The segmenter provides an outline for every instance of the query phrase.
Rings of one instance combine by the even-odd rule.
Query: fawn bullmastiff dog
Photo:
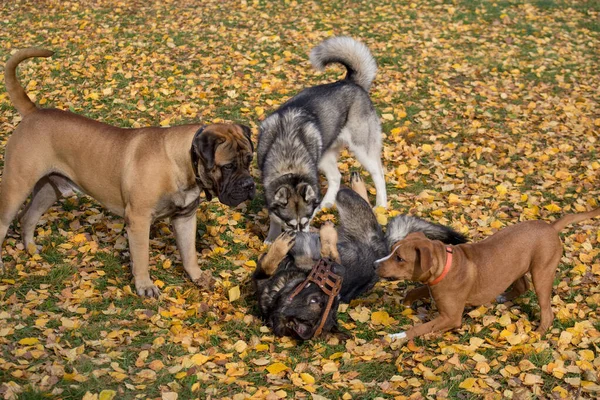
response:
[[[50,57],[53,51],[31,48],[16,52],[8,61],[5,68],[5,83],[10,99],[23,118],[6,144],[4,171],[0,187],[0,250],[10,224],[29,195],[32,199],[19,216],[25,248],[35,248],[33,237],[35,226],[42,214],[60,197],[77,189],[93,197],[109,210],[125,219],[136,291],[139,295],[156,297],[160,293],[149,275],[149,237],[151,223],[157,219],[170,216],[184,268],[193,282],[198,283],[203,274],[198,264],[195,244],[196,224],[196,210],[203,190],[209,199],[215,194],[226,205],[235,206],[255,195],[255,184],[248,171],[253,155],[253,148],[248,127],[234,124],[186,125],[167,128],[153,127],[134,129],[125,129],[112,126],[66,111],[55,109],[40,109],[31,101],[16,78],[16,67],[20,62],[33,57]]]

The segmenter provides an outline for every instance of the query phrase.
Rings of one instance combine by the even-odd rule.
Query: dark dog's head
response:
[[[269,317],[269,324],[276,336],[288,336],[297,338],[303,340],[311,339],[315,334],[325,311],[329,298],[318,286],[313,283],[309,283],[300,293],[290,300],[288,295],[283,299],[281,303]],[[325,322],[322,329],[322,333],[337,332],[337,312],[339,304],[339,297],[336,297],[327,316],[325,316]]]
[[[248,199],[253,199],[255,192],[255,185],[249,171],[254,149],[251,139],[251,130],[247,126],[235,124],[212,124],[203,128],[195,135],[192,146],[193,157],[199,160],[197,173],[199,178],[209,191],[214,191],[218,197],[220,202],[229,206],[236,206]]]
[[[416,232],[408,234],[405,239],[399,241],[392,246],[392,252],[387,256],[375,262],[377,274],[383,278],[397,280],[401,280],[406,279],[425,283],[431,280],[440,274],[445,262],[445,247],[442,242],[430,240],[421,232]]]

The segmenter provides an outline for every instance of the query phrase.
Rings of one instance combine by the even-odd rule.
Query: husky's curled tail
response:
[[[368,48],[363,44],[349,37],[339,36],[324,41],[312,50],[309,57],[314,68],[318,70],[323,70],[328,64],[335,63],[339,63],[345,66],[347,70],[346,80],[349,80],[360,86],[368,92],[377,72],[377,65],[375,60]]]

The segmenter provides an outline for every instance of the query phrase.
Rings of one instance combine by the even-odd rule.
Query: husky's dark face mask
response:
[[[292,184],[281,184],[275,191],[269,205],[269,213],[276,218],[284,230],[303,231],[307,231],[313,215],[319,204],[319,198],[318,189],[306,182],[302,182],[295,184],[295,182],[289,182]]]

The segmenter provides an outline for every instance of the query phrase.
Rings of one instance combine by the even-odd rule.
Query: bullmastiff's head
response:
[[[229,206],[236,206],[248,199],[253,199],[255,192],[255,184],[249,172],[249,168],[253,157],[254,148],[251,139],[251,130],[247,126],[235,124],[212,124],[201,128],[194,137],[192,145],[192,159],[198,160],[196,167],[197,178],[208,192],[216,194],[220,202]]]

